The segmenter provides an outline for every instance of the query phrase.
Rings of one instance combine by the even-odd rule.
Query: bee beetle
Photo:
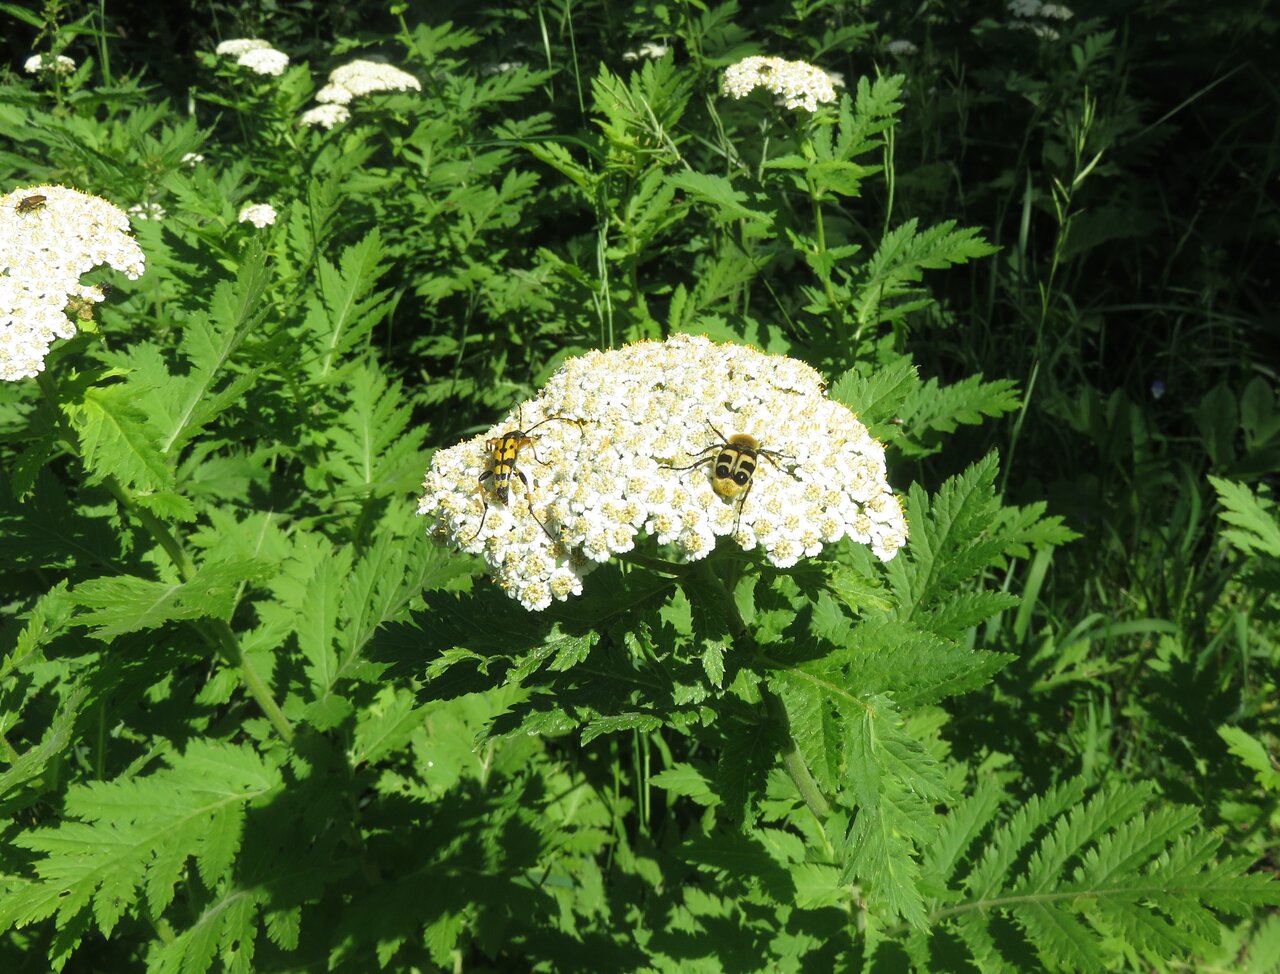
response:
[[[794,458],[776,451],[764,449],[756,438],[748,434],[741,433],[726,437],[712,425],[711,430],[720,438],[720,442],[707,448],[700,454],[689,454],[700,457],[694,463],[680,467],[668,467],[674,470],[687,470],[706,464],[711,464],[713,490],[720,496],[727,499],[738,499],[738,513],[734,528],[736,533],[760,456],[775,461]]]
[[[556,540],[544,523],[534,513],[532,505],[532,492],[526,475],[515,466],[520,451],[527,448],[539,464],[543,462],[537,456],[530,434],[539,427],[553,421],[576,423],[580,422],[564,417],[549,417],[526,429],[513,429],[485,441],[485,449],[489,452],[491,466],[480,475],[477,482],[481,495],[483,510],[480,524],[468,543],[478,537],[483,528],[489,507],[484,491],[485,482],[492,480],[492,490],[505,507],[509,502],[512,477],[517,477],[524,486],[530,514],[552,541]]]
[[[47,196],[40,194],[33,194],[18,201],[15,207],[16,212],[23,214],[37,211],[45,206]]]

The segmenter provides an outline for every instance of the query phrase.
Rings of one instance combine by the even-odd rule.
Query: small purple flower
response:
[[[1150,390],[1152,398],[1159,400],[1164,396],[1166,389],[1165,384],[1163,380],[1154,380],[1151,385]]]

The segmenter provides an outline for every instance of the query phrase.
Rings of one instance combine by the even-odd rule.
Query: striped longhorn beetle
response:
[[[550,531],[534,512],[532,504],[532,491],[528,480],[523,472],[515,466],[521,450],[527,448],[537,463],[544,463],[537,456],[530,434],[540,426],[553,421],[571,422],[580,425],[580,421],[553,415],[526,429],[515,428],[485,441],[485,447],[492,465],[478,477],[477,484],[480,491],[483,508],[481,520],[476,532],[467,542],[473,541],[480,535],[489,509],[488,501],[484,495],[484,482],[491,480],[493,491],[504,506],[509,503],[512,477],[517,477],[524,486],[530,515],[552,541],[557,541]]]
[[[712,464],[712,489],[720,496],[727,499],[738,499],[738,512],[734,527],[737,531],[759,458],[764,457],[775,463],[779,460],[794,458],[776,451],[764,449],[756,438],[748,434],[741,433],[726,437],[712,425],[707,423],[721,441],[696,454],[688,455],[700,457],[690,465],[667,467],[673,470],[689,470],[705,464]]]

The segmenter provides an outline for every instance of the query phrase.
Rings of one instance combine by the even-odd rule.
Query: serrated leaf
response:
[[[124,633],[158,628],[172,621],[206,618],[229,620],[238,601],[243,583],[261,580],[269,573],[271,567],[256,559],[201,566],[190,581],[183,583],[166,583],[129,576],[118,576],[88,580],[79,584],[70,595],[84,610],[75,619],[77,624],[91,627],[94,638],[109,641]]]
[[[138,911],[137,896],[146,893],[148,915],[161,915],[171,901],[188,859],[194,856],[205,884],[213,885],[227,876],[241,839],[245,807],[282,787],[278,770],[252,749],[199,740],[190,742],[185,753],[170,759],[170,767],[144,777],[71,786],[65,801],[69,820],[54,828],[36,829],[16,835],[15,844],[39,854],[34,866],[36,879],[17,890],[0,894],[0,930],[55,916],[63,928],[91,907],[99,931],[108,936],[126,911]]]
[[[710,206],[721,223],[744,220],[768,226],[773,220],[772,214],[766,211],[751,209],[747,204],[748,194],[734,188],[730,180],[723,176],[692,171],[682,171],[668,176],[670,185],[687,193],[693,200]]]
[[[86,389],[82,401],[70,409],[72,423],[80,437],[82,457],[95,484],[111,476],[127,487],[143,491],[162,491],[173,486],[173,472],[160,447],[160,435],[143,410],[135,404],[136,394],[125,383]]]
[[[1277,770],[1276,762],[1268,752],[1263,743],[1240,728],[1228,725],[1223,725],[1217,728],[1218,735],[1226,742],[1231,753],[1253,772],[1258,784],[1266,791],[1280,791],[1280,770]]]

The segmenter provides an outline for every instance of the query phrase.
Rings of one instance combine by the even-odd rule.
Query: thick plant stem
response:
[[[825,822],[830,810],[829,804],[813,777],[791,732],[789,715],[781,698],[761,682],[759,690],[768,715],[775,722],[783,736],[783,765],[807,806],[820,823]],[[709,563],[710,558],[698,562],[697,573],[722,596],[726,610],[727,620],[734,645],[753,656],[757,655],[758,649],[754,637],[741,615],[731,593]]]

